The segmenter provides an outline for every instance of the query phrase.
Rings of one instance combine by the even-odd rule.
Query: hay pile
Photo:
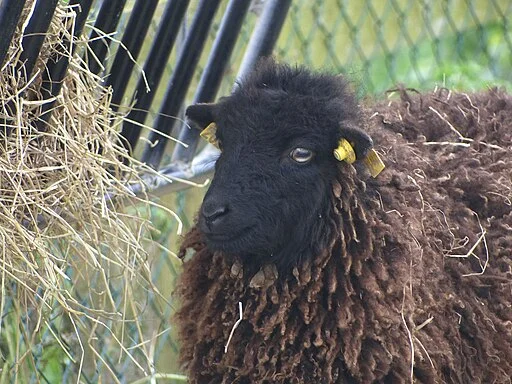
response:
[[[139,376],[147,374],[151,364],[143,330],[138,319],[143,307],[136,292],[152,289],[148,263],[143,241],[149,227],[147,219],[150,202],[143,198],[133,196],[127,186],[140,182],[133,161],[119,142],[118,128],[123,119],[113,115],[110,106],[110,91],[98,85],[100,80],[89,71],[82,56],[86,50],[85,38],[73,41],[71,33],[75,15],[73,8],[62,5],[58,7],[33,74],[26,74],[20,61],[22,32],[33,3],[29,1],[0,73],[0,116],[6,124],[0,130],[0,314],[0,381],[9,378],[24,381],[50,374],[44,363],[56,355],[60,363],[74,365],[71,376],[78,376],[89,367],[93,373],[100,361],[114,374],[112,364],[128,357]],[[68,72],[48,125],[42,129],[37,128],[42,106],[52,100],[41,98],[41,77],[47,62],[56,60],[64,53],[70,56],[71,49],[64,41],[72,41],[75,46]],[[126,340],[126,323],[135,328],[138,340]],[[104,353],[108,350],[116,351],[107,362]],[[128,351],[127,346],[135,344],[139,346]],[[113,201],[106,196],[117,196]]]

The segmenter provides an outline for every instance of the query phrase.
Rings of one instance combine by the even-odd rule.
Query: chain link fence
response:
[[[475,90],[494,85],[508,85],[512,79],[512,3],[508,0],[490,0],[486,2],[475,0],[369,0],[357,2],[345,0],[293,0],[288,16],[274,52],[277,58],[282,61],[345,74],[353,81],[361,96],[385,98],[385,91],[399,83],[422,90],[440,86],[462,90]],[[33,351],[35,369],[28,381],[32,383],[78,382],[91,383],[103,383],[184,382],[178,375],[177,356],[179,347],[176,343],[171,318],[175,304],[171,296],[174,283],[179,274],[179,264],[166,249],[176,250],[180,240],[176,233],[176,226],[165,211],[154,207],[150,215],[155,229],[151,235],[158,245],[152,245],[150,250],[151,280],[159,295],[150,290],[133,293],[140,297],[140,323],[145,329],[138,329],[136,323],[126,325],[122,335],[124,344],[131,354],[120,353],[118,344],[112,341],[111,333],[98,329],[96,342],[102,351],[101,356],[86,356],[82,376],[77,379],[78,363],[62,352],[55,342],[54,333],[62,327],[62,314],[55,313],[54,323],[48,325],[36,343],[38,350]],[[220,89],[219,95],[228,94],[233,84],[249,38],[264,2],[255,0],[240,35]],[[164,196],[161,201],[180,215],[186,227],[190,227],[204,191],[198,187],[186,191]],[[212,30],[187,97],[190,102],[204,65],[228,1],[224,1],[216,15]],[[149,32],[149,40],[156,32],[165,2],[161,0]],[[129,0],[124,10],[118,30],[123,31],[134,1]],[[169,78],[175,65],[176,53],[172,53],[164,78]],[[14,303],[7,302],[3,315],[5,324],[10,310],[16,310]],[[0,347],[15,339],[16,335],[5,334],[8,330],[3,329],[4,335]],[[137,78],[136,74],[128,82],[128,93],[136,87]],[[137,62],[142,66],[148,52],[144,47]],[[198,3],[192,1],[186,16],[191,17]],[[121,303],[122,287],[113,287],[119,296],[113,298]],[[163,90],[157,90],[155,106],[163,97]],[[139,364],[144,368],[147,374],[154,374],[153,379],[143,379],[144,374]],[[149,341],[143,353],[140,344],[147,342],[140,337],[144,334]],[[113,59],[118,45],[114,44],[108,58]],[[17,382],[16,377],[0,376],[9,382]],[[156,117],[157,107],[152,107],[150,117]],[[187,36],[186,24],[179,34]],[[105,325],[105,329],[116,327],[113,322]],[[102,5],[99,0],[94,3],[93,10]],[[71,344],[73,340],[66,341],[66,334],[60,339]],[[179,52],[180,38],[174,51]],[[4,361],[6,352],[0,348]],[[162,163],[169,162],[169,154]]]
[[[511,50],[512,46],[509,18],[512,11],[512,3],[505,1],[491,1],[485,2],[462,0],[434,1],[422,1],[399,0],[352,2],[346,1],[327,0],[320,2],[297,1],[293,3],[287,26],[278,44],[278,56],[288,61],[297,61],[313,67],[323,67],[346,73],[362,86],[366,93],[379,94],[399,83],[427,90],[437,85],[467,89],[483,88],[488,84],[504,84],[512,79],[509,68],[512,64]]]
[[[495,0],[484,2],[473,0],[420,1],[398,0],[352,2],[347,0],[325,0],[314,2],[303,0],[294,0],[274,53],[278,59],[290,63],[296,63],[347,75],[360,90],[362,94],[380,96],[387,90],[400,83],[420,89],[431,89],[437,85],[467,90],[482,89],[489,85],[507,85],[512,79],[512,28],[510,24],[512,4],[504,0]],[[233,57],[233,64],[239,62],[248,33],[243,30],[241,40]],[[228,93],[235,76],[234,71],[226,76],[223,92]]]

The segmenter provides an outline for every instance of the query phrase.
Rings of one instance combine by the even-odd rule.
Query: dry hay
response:
[[[143,247],[144,236],[149,228],[148,211],[151,203],[146,198],[134,197],[127,186],[139,182],[134,162],[120,144],[118,130],[122,119],[114,115],[110,108],[110,91],[99,85],[98,77],[89,72],[81,57],[86,49],[85,37],[73,40],[71,34],[75,13],[71,7],[58,6],[34,72],[28,80],[20,61],[22,31],[34,2],[29,1],[0,73],[0,116],[7,124],[0,132],[0,286],[1,293],[0,308],[0,381],[10,378],[16,381],[39,380],[41,362],[53,354],[61,361],[57,364],[75,363],[76,368],[72,374],[77,377],[89,367],[93,373],[99,363],[112,373],[108,380],[116,380],[112,364],[126,359],[139,376],[148,374],[152,368],[149,343],[139,319],[143,309],[141,291],[153,290],[147,255]],[[43,130],[37,128],[41,107],[52,100],[41,100],[40,84],[47,60],[57,60],[62,52],[71,56],[64,41],[73,41],[76,53],[70,59],[69,69],[49,123]],[[136,341],[128,338],[127,327],[135,329]],[[107,351],[112,351],[107,362],[104,358]],[[107,197],[117,196],[114,202]]]

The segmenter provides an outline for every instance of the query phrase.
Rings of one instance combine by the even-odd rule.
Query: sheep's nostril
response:
[[[202,208],[202,214],[207,223],[210,227],[219,224],[229,211],[228,207],[225,205],[211,205],[205,204]]]

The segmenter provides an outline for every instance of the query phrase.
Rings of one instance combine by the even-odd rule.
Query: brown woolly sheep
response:
[[[512,97],[497,89],[477,94],[453,93],[443,88],[423,95],[410,90],[397,90],[400,99],[361,110],[341,77],[324,75],[266,61],[230,95],[215,104],[190,106],[186,114],[202,128],[215,121],[222,153],[216,164],[216,175],[202,205],[196,226],[185,236],[180,253],[185,265],[176,293],[181,306],[175,318],[180,333],[181,360],[192,383],[511,383],[512,369]],[[387,167],[377,178],[370,178],[364,164],[337,161],[332,153],[343,137],[353,144],[357,159],[365,158],[372,144],[366,134],[372,137]],[[239,321],[239,302],[244,313]]]

